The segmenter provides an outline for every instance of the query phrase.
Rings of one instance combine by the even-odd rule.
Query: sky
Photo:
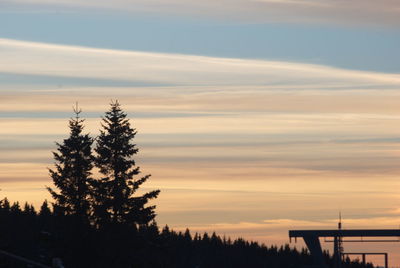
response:
[[[79,101],[87,132],[96,137],[99,131],[101,116],[108,110],[110,101],[118,98],[138,133],[135,141],[140,149],[136,159],[143,172],[153,174],[142,190],[161,189],[161,194],[156,201],[159,226],[167,224],[177,230],[214,231],[218,234],[255,240],[268,245],[289,243],[287,230],[336,228],[338,213],[342,211],[344,228],[399,228],[400,92],[400,1],[378,0],[222,0],[218,1],[166,0],[51,0],[2,0],[0,8],[0,198],[32,202],[37,205],[49,196],[44,187],[52,184],[47,168],[53,167],[52,151],[56,149],[55,144],[68,136],[68,120],[73,115],[72,106]],[[380,244],[345,244],[346,251],[388,251],[390,264],[400,266],[399,245]]]

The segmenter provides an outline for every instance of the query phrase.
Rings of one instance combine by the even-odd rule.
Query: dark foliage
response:
[[[95,150],[97,154],[95,161],[95,165],[99,170],[103,177],[95,182],[95,195],[94,214],[98,224],[101,227],[121,223],[138,226],[143,224],[147,224],[155,218],[154,206],[146,206],[149,200],[156,198],[160,191],[156,190],[146,193],[140,196],[133,195],[139,188],[151,175],[146,175],[140,178],[135,179],[140,172],[139,167],[135,165],[133,157],[138,151],[135,144],[131,143],[137,132],[131,127],[126,114],[122,111],[119,103],[116,101],[111,103],[111,107],[103,119],[102,126]]]
[[[22,211],[17,203],[10,206],[8,200],[2,200],[0,208],[0,248],[9,252],[49,265],[54,257],[61,258],[66,267],[100,267],[121,267],[156,268],[175,267],[179,268],[202,267],[218,268],[229,267],[266,267],[271,268],[304,267],[312,264],[312,259],[305,249],[299,250],[285,246],[278,247],[274,246],[269,247],[241,239],[232,240],[214,234],[196,234],[192,236],[188,229],[184,232],[176,232],[165,227],[160,232],[155,222],[137,228],[123,224],[116,224],[112,228],[100,229],[85,225],[84,230],[77,232],[77,226],[73,216],[65,216],[55,215],[47,210],[47,204],[43,205],[41,210],[38,214],[30,205],[26,205]],[[1,267],[27,267],[8,259],[0,259]],[[350,268],[373,267],[369,265],[365,266],[356,261],[346,261],[343,267]],[[326,254],[327,263],[333,268],[333,260]]]
[[[93,159],[91,147],[93,143],[93,139],[87,134],[82,133],[84,127],[83,124],[84,120],[79,118],[80,111],[77,106],[74,109],[76,117],[69,121],[70,136],[61,143],[57,143],[57,152],[52,152],[56,161],[54,170],[50,169],[49,171],[52,179],[59,192],[56,191],[49,187],[48,189],[55,201],[54,205],[55,211],[61,215],[73,215],[77,218],[82,221],[88,222],[91,207],[90,204],[90,186],[93,180],[91,177],[91,171],[93,167]]]

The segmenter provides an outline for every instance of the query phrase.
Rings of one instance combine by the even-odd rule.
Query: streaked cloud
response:
[[[83,78],[102,78],[129,81],[147,81],[180,85],[194,85],[198,86],[213,85],[233,85],[237,86],[250,85],[272,85],[289,84],[293,85],[318,84],[322,82],[326,85],[340,85],[350,82],[354,85],[360,86],[381,85],[391,86],[400,84],[400,75],[346,70],[331,67],[298,63],[272,61],[219,58],[185,55],[173,54],[151,53],[91,48],[19,41],[8,39],[0,39],[1,57],[0,72],[18,74],[41,75],[50,75]]]
[[[325,177],[342,172],[374,174],[386,170],[392,173],[396,171],[398,134],[400,130],[396,123],[400,118],[397,107],[400,95],[396,89],[400,86],[400,75],[350,70],[308,64],[259,60],[251,60],[114,50],[29,42],[0,38],[0,71],[5,75],[24,77],[24,83],[19,84],[15,79],[0,85],[2,117],[0,121],[2,138],[13,141],[14,147],[7,142],[0,144],[4,150],[8,150],[7,162],[15,163],[22,153],[18,136],[40,138],[40,143],[30,140],[24,159],[35,162],[47,162],[45,152],[53,145],[54,140],[66,134],[66,123],[72,104],[79,101],[85,112],[87,129],[94,136],[98,130],[100,117],[108,100],[112,98],[122,99],[125,109],[135,117],[135,125],[143,135],[140,141],[148,148],[143,154],[145,163],[183,163],[206,162],[211,159],[220,165],[226,163],[257,163],[268,162],[268,168],[257,177],[275,176],[288,177],[287,171],[296,177],[303,172],[323,172]],[[97,79],[108,79],[112,81],[125,81],[133,86],[106,85],[99,87]],[[65,85],[56,83],[61,76],[78,82]],[[30,86],[27,82],[37,76],[41,77],[40,83]],[[83,78],[93,79],[95,87],[90,86]],[[255,176],[254,169],[247,176]],[[220,174],[221,179],[228,176]]]
[[[237,0],[208,1],[158,0],[118,0],[111,2],[107,1],[81,0],[59,0],[55,1],[43,0],[21,0],[13,1],[7,0],[2,2],[3,7],[7,10],[20,10],[31,11],[36,9],[45,10],[59,10],[64,12],[78,8],[104,10],[112,10],[128,12],[145,12],[150,14],[154,14],[207,17],[212,18],[238,21],[253,22],[290,22],[313,23],[351,24],[362,25],[390,25],[394,26],[398,25],[400,21],[399,17],[400,9],[399,2],[394,0],[372,1],[374,0],[354,0],[348,1],[342,0],[338,1],[326,0]]]
[[[391,226],[398,223],[398,204],[400,141],[399,107],[400,74],[357,71],[301,63],[193,56],[189,55],[112,50],[0,39],[0,73],[4,79],[0,85],[0,194],[14,200],[33,202],[37,205],[49,196],[43,186],[51,184],[47,169],[53,162],[51,151],[55,149],[55,141],[60,141],[68,135],[67,121],[71,114],[71,107],[77,100],[83,109],[86,131],[95,137],[100,126],[100,118],[108,106],[110,99],[119,99],[139,133],[136,138],[140,151],[136,160],[144,173],[152,173],[152,178],[147,185],[148,189],[160,188],[162,193],[157,201],[159,223],[181,230],[187,227],[195,231],[214,231],[234,237],[242,236],[270,244],[287,242],[287,228],[335,227],[337,212],[341,209],[346,216],[345,223],[347,227]]]

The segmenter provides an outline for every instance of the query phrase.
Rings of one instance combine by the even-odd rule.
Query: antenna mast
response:
[[[341,263],[343,255],[344,250],[343,245],[343,239],[340,231],[342,230],[342,220],[341,211],[339,211],[339,220],[338,225],[339,235],[337,239],[337,248],[339,259],[339,263]]]

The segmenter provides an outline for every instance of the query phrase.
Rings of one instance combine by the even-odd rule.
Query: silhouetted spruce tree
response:
[[[21,211],[21,209],[18,201],[17,201],[15,202],[14,202],[10,209],[11,213],[15,214],[19,214]]]
[[[2,201],[2,207],[7,211],[11,210],[10,209],[10,203],[8,199],[7,198],[6,196]]]
[[[57,143],[57,152],[52,152],[56,161],[54,170],[49,169],[50,174],[56,187],[58,188],[59,192],[57,192],[48,186],[47,188],[55,200],[54,207],[54,212],[59,215],[73,215],[82,221],[87,222],[90,209],[90,187],[92,180],[91,175],[91,171],[93,167],[93,158],[91,147],[93,143],[93,139],[87,134],[83,134],[83,121],[79,116],[81,111],[76,104],[74,108],[75,118],[71,118],[69,122],[70,136],[66,139],[64,139],[62,144]]]
[[[133,196],[139,188],[151,175],[146,175],[138,179],[134,178],[140,173],[139,167],[136,166],[133,157],[138,151],[135,144],[131,143],[136,134],[135,129],[131,127],[126,113],[122,111],[119,103],[117,101],[110,103],[111,109],[105,114],[95,150],[97,154],[95,163],[103,177],[95,183],[95,198],[96,202],[95,215],[100,225],[111,223],[122,223],[136,226],[137,225],[147,224],[155,218],[154,206],[146,206],[149,200],[156,198],[160,191],[156,190],[148,192],[140,196]]]
[[[42,204],[40,208],[39,213],[38,215],[42,217],[47,217],[47,218],[51,216],[51,211],[48,205],[48,201],[46,199]]]

